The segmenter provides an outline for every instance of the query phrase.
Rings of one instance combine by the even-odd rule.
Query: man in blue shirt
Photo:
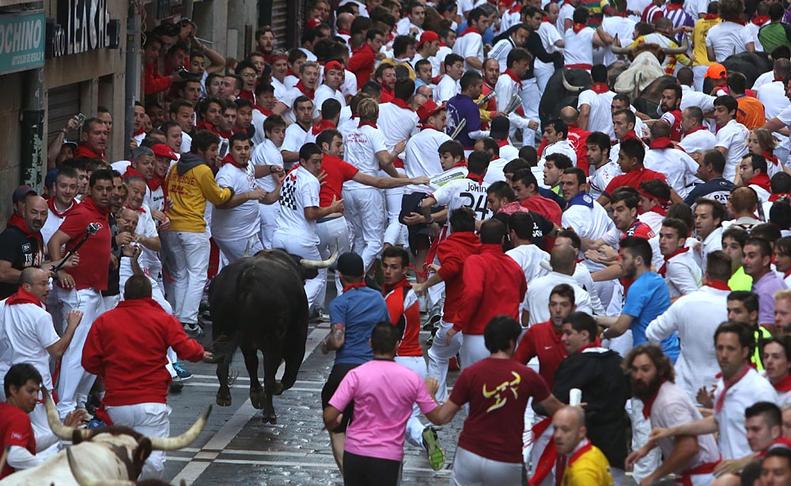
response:
[[[634,237],[629,237],[621,241],[619,252],[623,277],[633,280],[627,291],[621,315],[614,317],[597,317],[597,323],[607,328],[601,337],[608,339],[616,337],[631,329],[635,347],[648,342],[645,333],[648,324],[670,307],[669,291],[664,279],[658,273],[650,271],[652,256],[652,248],[646,239]],[[672,362],[676,361],[680,350],[678,337],[675,333],[661,342],[661,346],[664,352]]]
[[[389,315],[386,304],[381,293],[366,286],[363,259],[358,255],[350,251],[339,256],[336,268],[343,286],[343,292],[329,304],[331,331],[320,345],[323,352],[336,351],[334,365],[321,392],[322,410],[326,408],[345,375],[351,370],[373,359],[373,352],[369,341],[374,327],[381,322],[389,322]],[[343,416],[340,426],[330,432],[330,436],[333,454],[339,469],[342,471],[345,431],[354,411],[351,403],[343,412]]]
[[[481,130],[481,122],[479,108],[475,101],[481,96],[483,79],[480,74],[474,71],[468,71],[460,78],[460,85],[461,93],[448,100],[447,107],[447,131],[451,135],[462,120],[466,120],[466,124],[455,139],[463,145],[465,151],[472,151],[474,147],[474,140],[484,137],[489,133]]]

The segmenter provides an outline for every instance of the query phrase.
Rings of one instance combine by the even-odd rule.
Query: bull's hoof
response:
[[[265,401],[265,393],[262,387],[261,389],[253,390],[250,391],[250,399],[252,404],[255,409],[263,409]]]
[[[223,407],[231,406],[232,402],[232,399],[230,391],[228,388],[222,388],[217,392],[216,399],[216,405]]]
[[[286,388],[284,386],[281,381],[275,381],[272,391],[273,395],[281,395]]]
[[[268,423],[274,425],[278,424],[277,423],[277,417],[274,411],[271,412],[267,414],[265,411],[262,418],[264,424]]]

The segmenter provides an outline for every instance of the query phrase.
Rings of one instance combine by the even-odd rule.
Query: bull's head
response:
[[[336,245],[336,250],[328,259],[324,260],[318,260],[300,259],[299,264],[307,269],[320,269],[327,268],[335,264],[339,256],[339,253]]]
[[[561,75],[564,88],[571,93],[578,93],[586,89],[585,87],[581,86],[575,86],[569,83],[566,78],[565,74],[565,70],[561,70]]]
[[[67,458],[70,469],[77,483],[81,486],[167,486],[171,485],[163,481],[155,480],[151,479],[143,481],[119,480],[95,480],[88,477],[81,468],[70,447],[66,451]],[[186,486],[186,482],[183,478],[178,485],[182,486]]]

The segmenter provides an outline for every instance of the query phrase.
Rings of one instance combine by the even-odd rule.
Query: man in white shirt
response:
[[[0,361],[0,377],[4,376],[10,367],[16,363],[26,362],[34,366],[41,375],[43,388],[52,393],[54,387],[50,369],[50,358],[59,359],[69,345],[82,318],[82,312],[76,309],[70,311],[66,318],[67,324],[61,338],[55,331],[51,315],[43,308],[49,292],[49,275],[44,269],[29,267],[21,271],[19,290],[0,303]],[[51,433],[43,403],[36,403],[35,409],[29,415],[37,439]]]
[[[488,57],[497,60],[499,64],[501,73],[504,73],[507,68],[507,61],[509,53],[515,48],[519,47],[523,47],[528,36],[529,32],[525,24],[518,24],[509,35],[496,42],[488,54]]]
[[[745,430],[745,409],[758,401],[775,402],[777,395],[771,384],[749,365],[754,343],[753,329],[741,322],[725,321],[715,330],[714,341],[717,359],[722,376],[718,379],[714,399],[714,413],[705,418],[668,428],[655,428],[651,433],[651,440],[656,441],[669,437],[689,435],[695,436],[718,433],[718,444],[723,459],[738,459],[751,453]]]
[[[720,203],[712,199],[701,199],[696,202],[694,210],[694,216],[696,237],[699,241],[698,245],[693,245],[694,255],[699,266],[704,265],[708,254],[717,250],[722,250],[722,233],[723,229],[721,225],[726,215],[725,207]]]
[[[279,197],[280,182],[271,171],[269,165],[256,165],[250,158],[251,143],[246,133],[238,133],[231,136],[229,157],[225,158],[215,178],[219,186],[231,188],[235,195],[227,202],[214,208],[211,223],[212,236],[227,260],[233,262],[245,256],[251,256],[263,249],[260,237],[260,221],[259,204],[273,204]],[[256,182],[264,178],[275,179],[275,189],[267,192]]]
[[[591,76],[593,83],[590,89],[583,91],[579,94],[577,106],[579,113],[578,125],[580,129],[592,132],[603,132],[613,136],[611,104],[616,93],[610,90],[608,82],[607,67],[600,64],[592,67],[591,72]]]
[[[791,104],[786,94],[786,87],[784,81],[791,73],[791,61],[781,58],[775,60],[773,68],[773,81],[767,83],[757,88],[757,98],[763,103],[767,120],[774,118],[785,108]]]
[[[616,161],[610,161],[610,154],[611,143],[610,136],[602,132],[594,132],[589,134],[586,140],[586,147],[590,173],[589,184],[590,195],[596,200],[602,194],[613,178],[623,173]]]
[[[747,154],[742,160],[739,165],[739,175],[742,185],[746,185],[754,190],[761,204],[767,202],[771,194],[770,180],[767,171],[767,161],[763,156],[751,154]]]
[[[313,261],[322,260],[318,247],[320,241],[316,233],[316,221],[329,214],[344,212],[343,200],[337,200],[327,207],[320,207],[319,200],[320,183],[317,177],[321,174],[322,150],[314,143],[309,143],[302,146],[299,152],[300,165],[288,173],[283,181],[280,193],[280,212],[278,218],[278,227],[273,236],[273,247],[283,249],[289,253]],[[322,306],[322,302],[316,301],[326,283],[326,268],[321,268],[316,277],[305,281],[305,289],[309,307]]]
[[[286,123],[280,115],[272,115],[266,119],[263,125],[263,131],[266,136],[260,144],[256,145],[251,157],[252,163],[256,166],[266,166],[273,174],[256,179],[256,185],[264,191],[269,192],[275,191],[277,183],[275,174],[282,174],[284,165],[281,151],[281,147],[285,139]],[[277,226],[277,218],[279,211],[279,201],[272,204],[262,204],[258,205],[259,215],[259,237],[264,249],[272,248],[272,236]]]
[[[294,100],[293,109],[296,119],[295,123],[290,124],[285,132],[285,137],[280,150],[282,155],[283,162],[289,166],[294,163],[299,159],[299,151],[305,142],[308,133],[312,126],[313,118],[313,103],[311,99],[305,96],[299,96]]]
[[[715,135],[704,124],[704,114],[700,107],[695,106],[691,106],[684,109],[682,113],[682,130],[684,134],[679,145],[692,159],[700,163],[704,153],[715,148],[717,140]]]
[[[565,2],[561,5],[556,22],[556,27],[559,33],[563,35],[567,29],[571,28],[573,24],[573,14],[575,10],[580,4],[580,0],[570,0]]]
[[[677,375],[677,385],[681,387],[692,400],[696,400],[696,396],[701,387],[709,389],[716,383],[719,370],[714,349],[711,345],[716,330],[720,323],[727,320],[727,297],[730,291],[727,284],[732,272],[731,259],[723,251],[716,251],[708,254],[704,284],[701,288],[678,299],[662,314],[650,322],[646,330],[646,336],[649,341],[659,343],[675,332],[679,337],[681,349],[675,367]]]
[[[44,224],[40,231],[42,236],[45,254],[47,254],[47,245],[51,237],[58,229],[68,213],[79,203],[75,199],[77,192],[77,185],[78,175],[76,170],[66,166],[60,168],[51,189],[50,197],[47,202],[48,208],[48,215]]]
[[[723,21],[710,29],[706,36],[706,47],[709,59],[721,63],[728,57],[734,53],[749,52],[755,52],[755,45],[748,31],[743,28],[742,17],[744,10],[744,3],[740,0],[726,0],[720,3],[720,16]]]
[[[567,228],[573,228],[583,241],[583,247],[587,247],[585,241],[603,240],[608,244],[612,245],[617,242],[607,238],[614,233],[614,224],[606,210],[585,191],[586,178],[584,172],[578,168],[565,169],[560,181],[561,191],[564,199],[568,202],[562,216],[562,227]]]
[[[735,120],[738,107],[738,101],[728,94],[717,98],[714,103],[714,116],[718,129],[716,136],[717,141],[716,148],[726,156],[726,165],[723,176],[733,182],[735,178],[738,165],[747,152],[747,139],[750,131],[743,125]]]
[[[476,7],[467,15],[468,24],[467,28],[458,37],[453,47],[453,52],[461,56],[464,60],[464,67],[465,71],[474,70],[480,72],[484,56],[484,48],[482,35],[491,24],[491,21],[482,8]]]
[[[360,171],[371,176],[379,175],[379,171],[384,170],[390,177],[402,177],[393,166],[393,160],[405,149],[405,141],[396,144],[392,153],[387,150],[385,136],[376,124],[379,114],[379,106],[374,99],[366,98],[358,103],[357,112],[360,121],[358,128],[344,135],[346,160]],[[360,184],[354,181],[349,181],[344,184],[344,198],[347,210],[346,215],[354,236],[353,250],[362,257],[367,272],[383,247],[385,220],[384,198],[381,190]]]
[[[325,64],[323,74],[324,81],[316,90],[314,100],[314,110],[313,117],[318,118],[321,114],[321,107],[323,102],[327,99],[332,98],[337,100],[341,105],[341,107],[346,106],[346,101],[341,89],[342,84],[344,81],[344,75],[345,71],[343,65],[337,61],[331,61]]]
[[[705,113],[713,112],[713,104],[715,97],[703,92],[694,90],[694,74],[693,70],[687,67],[681,67],[676,76],[682,90],[682,96],[679,108],[683,110],[689,107],[697,107]]]
[[[533,280],[549,273],[547,268],[550,258],[550,254],[537,246],[533,238],[534,222],[530,213],[526,212],[516,212],[511,215],[508,220],[508,226],[510,230],[510,240],[514,248],[506,252],[523,270],[528,287],[532,284]]]
[[[665,278],[669,291],[671,300],[695,291],[700,287],[702,277],[700,268],[696,262],[693,255],[685,245],[685,241],[689,234],[689,229],[684,221],[674,218],[664,218],[659,234],[659,241],[660,251],[664,258],[664,264],[659,269],[658,273]]]
[[[489,155],[485,152],[475,150],[468,156],[468,174],[463,178],[457,178],[447,182],[438,188],[429,196],[421,201],[420,206],[425,212],[434,205],[444,206],[448,214],[461,207],[466,207],[472,210],[475,215],[476,221],[482,222],[492,215],[487,208],[487,196],[488,184],[483,181],[489,161]],[[446,229],[450,232],[450,224],[448,220]]]
[[[559,5],[554,2],[550,2],[543,7],[545,15],[538,27],[537,32],[544,48],[550,54],[557,52],[563,48],[564,44],[563,37],[557,28],[555,23],[559,13]],[[553,63],[545,63],[539,59],[535,59],[534,64],[534,72],[539,92],[543,93],[549,80],[554,72],[555,68]]]
[[[699,164],[683,151],[676,148],[671,139],[671,127],[663,120],[658,120],[651,125],[651,141],[644,157],[644,166],[649,169],[664,174],[670,187],[682,198],[686,197],[692,187],[693,180],[697,180],[696,174]]]
[[[547,321],[550,317],[549,309],[547,304],[552,290],[559,284],[569,284],[574,290],[575,298],[574,300],[578,311],[592,313],[590,297],[589,293],[582,288],[573,277],[576,265],[577,252],[570,246],[560,246],[552,249],[549,262],[552,270],[545,275],[535,278],[531,281],[522,306],[523,311],[521,317],[522,325],[526,326]]]
[[[445,73],[437,84],[434,90],[434,98],[436,102],[441,103],[447,102],[451,98],[460,93],[460,86],[459,81],[464,73],[464,59],[457,54],[451,53],[446,56],[443,61],[445,66]]]
[[[549,120],[543,127],[545,140],[548,140],[538,164],[538,169],[543,173],[547,155],[558,153],[567,156],[576,167],[577,161],[577,157],[576,152],[570,142],[567,138],[568,134],[568,126],[560,118]]]
[[[280,114],[287,122],[293,122],[296,118],[295,101],[300,97],[304,96],[313,101],[318,84],[320,73],[318,64],[314,62],[309,61],[300,64],[299,71],[299,78],[295,84],[290,88],[286,92],[275,104],[272,111],[276,114]]]
[[[648,418],[654,427],[668,428],[703,419],[692,399],[685,395],[683,388],[675,383],[673,365],[658,345],[642,345],[631,351],[623,362],[631,377],[631,388],[635,396],[642,401],[643,415]],[[632,464],[649,453],[656,446],[660,447],[664,461],[640,481],[645,484],[650,484],[672,473],[681,477],[682,485],[707,486],[712,483],[714,466],[719,462],[719,451],[713,433],[696,436],[678,436],[674,438],[664,438],[646,445],[631,454],[627,459],[627,464]]]
[[[416,1],[407,5],[407,11],[406,16],[400,19],[396,24],[396,35],[411,35],[418,39],[423,32],[422,26],[425,19],[425,7],[423,3]]]
[[[498,78],[494,88],[498,112],[504,113],[514,96],[521,96],[524,88],[522,78],[529,69],[533,57],[524,48],[518,47],[509,51],[507,58],[507,67]],[[523,140],[528,140],[527,144],[531,145],[530,141],[534,140],[534,131],[538,126],[538,121],[529,119],[514,112],[510,112],[507,116],[510,123],[516,128],[523,130]]]

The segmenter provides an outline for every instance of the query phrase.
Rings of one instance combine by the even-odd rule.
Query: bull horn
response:
[[[205,412],[201,415],[187,431],[176,437],[163,438],[149,437],[151,442],[152,450],[170,451],[182,449],[186,447],[196,439],[205,426],[212,409],[210,404]]]
[[[101,480],[101,481],[88,478],[83,472],[72,453],[72,448],[70,447],[66,449],[67,460],[72,474],[78,485],[83,486],[134,486],[135,482],[127,480]]]
[[[614,45],[609,46],[611,50],[614,54],[625,55],[629,54],[631,50],[629,47],[622,47]]]
[[[78,430],[83,439],[87,439],[91,436],[91,432],[86,429],[79,429],[64,425],[60,419],[53,401],[48,390],[44,389],[45,406],[49,425],[53,433],[59,438],[65,440],[73,440],[74,432]]]
[[[301,259],[300,262],[301,265],[306,268],[315,268],[319,269],[323,268],[327,268],[333,265],[337,261],[339,254],[338,250],[336,245],[336,249],[328,260],[317,260]]]
[[[570,84],[565,77],[565,70],[562,70],[561,73],[562,80],[564,88],[568,91],[573,93],[577,93],[581,92],[584,88],[583,87],[575,86]]]
[[[662,48],[662,51],[667,55],[677,55],[686,53],[689,47],[688,42],[686,36],[684,36],[681,47],[675,48]]]

